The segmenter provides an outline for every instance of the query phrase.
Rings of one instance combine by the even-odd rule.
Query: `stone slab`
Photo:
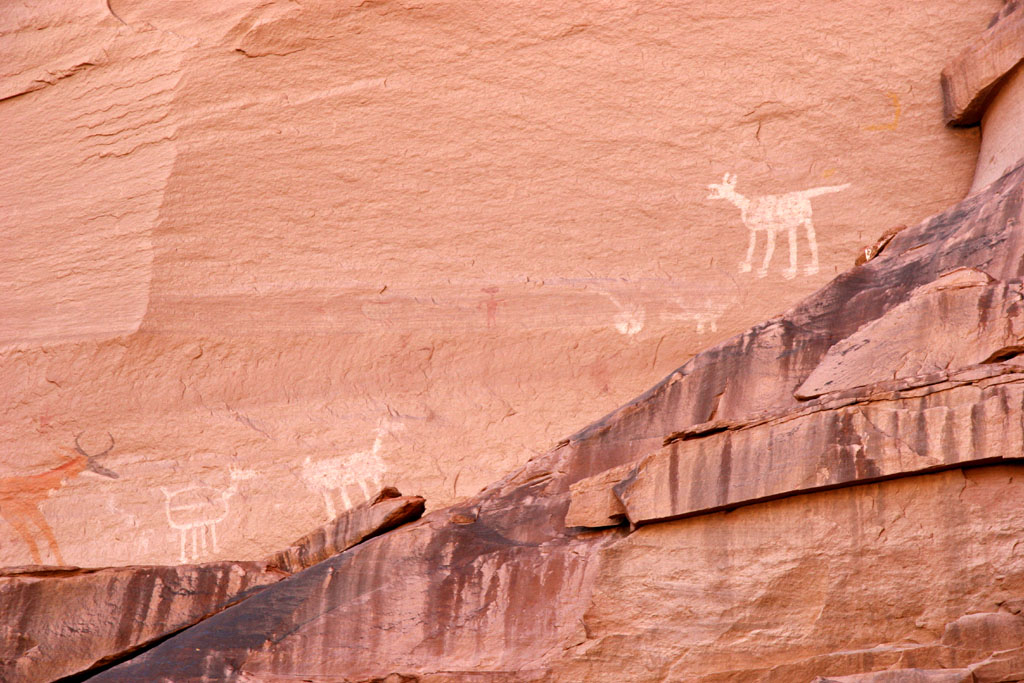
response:
[[[1008,358],[1024,352],[1024,298],[1020,282],[996,283],[984,272],[974,269],[959,269],[913,291],[908,299],[831,347],[822,360],[795,392],[797,398],[806,399],[830,392],[942,372],[954,372],[966,366]]]
[[[1024,8],[1016,3],[1009,3],[987,31],[977,38],[942,70],[945,120],[952,125],[966,126],[979,123],[989,101],[998,89],[1002,81],[1024,58]]]
[[[912,398],[874,401],[779,420],[747,428],[729,429],[698,438],[675,441],[643,460],[615,489],[632,524],[644,524],[727,508],[775,497],[957,466],[1023,457],[1024,451],[1024,383],[1019,379],[982,387],[967,385]]]
[[[267,566],[291,574],[309,567],[372,537],[420,517],[425,509],[425,500],[418,496],[402,496],[394,488],[371,502],[344,512],[332,522],[298,539],[288,547],[266,558]]]
[[[632,465],[626,464],[574,483],[570,488],[570,502],[565,521],[566,527],[582,527],[597,528],[615,526],[622,524],[625,516],[625,509],[612,491],[612,487],[624,478],[632,469]]]
[[[192,625],[280,580],[283,575],[259,562],[220,562],[197,565],[158,566],[93,569],[34,567],[0,572],[0,680],[25,683],[50,681],[82,672],[126,656],[162,637]]]

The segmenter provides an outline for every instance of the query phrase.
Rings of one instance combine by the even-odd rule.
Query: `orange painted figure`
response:
[[[489,295],[488,299],[480,304],[480,307],[486,309],[486,313],[487,327],[492,327],[496,321],[496,315],[499,305],[505,301],[504,299],[498,299],[494,296],[498,293],[499,288],[495,286],[481,287],[481,291]]]
[[[118,478],[118,474],[98,464],[97,459],[108,454],[114,445],[114,438],[108,434],[111,443],[104,452],[93,455],[87,454],[81,447],[76,436],[74,451],[63,463],[47,471],[36,474],[0,478],[0,516],[12,526],[27,544],[35,564],[42,564],[38,541],[41,536],[49,545],[59,565],[65,565],[53,531],[39,509],[39,505],[73,478],[86,470],[111,478]]]

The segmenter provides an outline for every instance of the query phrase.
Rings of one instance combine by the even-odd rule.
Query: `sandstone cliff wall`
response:
[[[839,266],[844,214],[878,220],[907,187],[889,182],[858,198],[857,177],[816,170],[813,154],[758,158],[776,179],[793,172],[798,186],[772,194],[745,191],[743,167],[717,167],[693,199],[672,189],[677,205],[707,217],[732,204],[733,222],[761,242],[735,246],[726,295],[714,275],[575,277],[574,268],[649,265],[675,247],[691,271],[726,240],[706,235],[628,259],[603,203],[643,189],[637,176],[601,194],[602,165],[587,150],[663,140],[641,125],[620,139],[613,110],[637,123],[627,97],[598,114],[608,76],[592,79],[576,133],[534,138],[509,159],[542,176],[560,153],[559,174],[538,196],[591,172],[591,183],[567,202],[498,204],[479,194],[497,156],[480,135],[496,125],[480,100],[526,64],[540,71],[533,91],[553,106],[544,124],[554,132],[582,62],[559,61],[583,45],[599,53],[616,31],[594,18],[548,35],[563,14],[503,8],[453,15],[442,5],[196,7],[196,19],[165,21],[144,6],[10,12],[15,59],[0,107],[29,104],[101,65],[74,27],[96,20],[120,49],[139,49],[154,31],[178,39],[139,58],[143,69],[168,69],[172,134],[105,156],[136,164],[139,147],[171,152],[161,198],[149,245],[118,236],[125,278],[147,271],[146,300],[79,288],[82,272],[73,267],[46,286],[47,257],[28,241],[10,262],[23,281],[4,358],[12,378],[11,443],[52,448],[46,465],[9,458],[11,472],[0,478],[0,512],[15,539],[3,549],[14,561],[66,565],[85,557],[118,564],[121,537],[133,546],[132,562],[155,555],[178,567],[19,567],[0,572],[0,626],[0,672],[17,680],[374,681],[800,681],[860,683],[1011,683],[1024,680],[1024,557],[1019,530],[1024,434],[1024,165],[1020,157],[1024,8],[1010,2],[944,69],[935,118],[959,127],[981,122],[982,142],[969,197],[859,245],[857,267]],[[543,411],[493,418],[471,389],[524,367],[557,387],[545,408],[565,419],[588,406],[579,368],[550,358],[595,310],[589,297],[614,306],[606,338],[593,337],[617,387],[641,380],[667,349],[720,338],[649,389],[541,454],[482,458],[465,444],[532,423]],[[687,15],[685,5],[671,10],[694,22],[654,31],[658,48],[682,47],[700,73],[723,44],[739,74],[766,69],[736,36],[755,36],[796,74],[773,94],[804,86],[805,128],[774,139],[779,149],[815,140],[808,58],[791,39],[819,40],[793,21],[821,18],[813,9],[739,7]],[[591,222],[566,233],[583,245],[558,278],[529,279],[530,295],[493,281],[515,263],[555,268],[530,219],[586,214]],[[969,150],[979,130],[922,127],[921,138],[898,137],[906,101],[891,91],[892,121],[834,133],[834,144],[860,160],[873,133],[891,134],[895,144]],[[316,91],[314,75],[334,71],[358,57],[408,67],[396,80]],[[349,231],[313,230],[293,198],[298,190],[313,214],[344,199]],[[349,124],[304,146],[300,123],[320,119],[338,96]],[[838,275],[776,316],[723,340],[729,326],[825,282],[830,259]],[[786,122],[784,99],[756,105],[756,140]],[[950,24],[917,6],[884,14],[922,30]],[[702,312],[666,313],[663,300],[678,289],[705,296]],[[360,177],[311,182],[356,147]],[[919,199],[959,189],[954,155]],[[587,4],[578,11],[640,27],[654,18]],[[49,219],[74,202],[109,199],[110,187],[91,186],[39,215]],[[64,41],[68,59],[43,58],[30,28]],[[334,519],[286,547],[279,539],[297,521]],[[424,499],[381,487],[398,481],[439,493],[423,519]],[[467,498],[454,482],[496,476],[516,461],[522,464]],[[698,28],[714,38],[699,55],[673,37]],[[506,141],[535,132],[527,109],[518,109]],[[663,73],[642,49],[640,94]],[[22,181],[56,161],[25,153]],[[427,361],[414,369],[405,361],[411,345],[430,343]],[[109,298],[109,326],[89,313],[93,295]],[[744,124],[722,125],[696,139],[740,136]],[[425,94],[423,77],[449,69],[444,88]],[[347,450],[337,448],[354,421],[366,430]],[[601,142],[585,133],[590,116],[603,117]],[[674,321],[646,362],[654,328]],[[31,315],[32,306],[70,314],[66,321]],[[469,25],[480,32],[462,47],[452,32]],[[722,317],[708,316],[715,295],[731,302]],[[391,281],[370,297],[362,289],[381,275]],[[465,392],[439,410],[436,391]],[[231,554],[254,560],[189,564]],[[498,53],[502,68],[473,74]],[[602,257],[586,251],[589,238],[601,239]],[[406,49],[420,61],[383,60]],[[88,385],[97,395],[59,400]],[[487,297],[473,305],[465,293],[475,287]],[[673,110],[663,94],[649,110]],[[451,372],[431,373],[451,353]],[[463,124],[425,131],[427,121]],[[45,201],[21,188],[19,202]],[[353,261],[334,264],[350,243]],[[936,54],[934,39],[916,57]]]
[[[945,129],[936,74],[985,24],[1000,3],[677,3],[386,3],[194,2],[186,6],[100,0],[0,8],[3,62],[0,120],[5,139],[0,372],[3,405],[0,477],[15,489],[64,462],[77,434],[91,453],[117,441],[105,462],[118,480],[83,474],[38,492],[28,515],[0,522],[0,563],[127,564],[259,557],[361,500],[378,483],[424,494],[433,508],[461,500],[657,382],[697,352],[777,313],[844,271],[859,251],[894,224],[915,224],[966,194],[978,147],[977,129]],[[790,197],[778,216],[764,200],[743,219],[738,203],[773,195]],[[768,224],[779,224],[776,247],[764,270]],[[59,556],[39,529],[35,509],[53,532]],[[838,188],[802,202],[795,194],[817,187]]]

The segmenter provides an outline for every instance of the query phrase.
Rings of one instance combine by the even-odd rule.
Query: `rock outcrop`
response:
[[[425,500],[418,496],[402,496],[396,489],[387,488],[371,504],[359,506],[346,512],[329,524],[297,540],[287,548],[276,553],[266,560],[269,568],[289,573],[300,571],[348,549],[374,536],[420,517],[425,509]]]
[[[395,489],[385,489],[372,501],[356,507],[261,562],[226,562],[189,565],[90,569],[36,566],[0,569],[0,680],[33,683],[72,677],[76,679],[128,657],[247,598],[270,584],[420,516],[424,507],[423,497],[403,496]]]
[[[780,314],[700,352],[652,388],[473,495],[423,515],[423,498],[373,493],[385,473],[382,444],[409,430],[410,415],[387,408],[370,445],[343,458],[305,457],[303,475],[329,512],[343,506],[343,516],[259,563],[168,568],[14,572],[13,598],[30,620],[42,621],[61,581],[91,580],[84,591],[104,591],[118,577],[212,573],[215,598],[188,592],[168,599],[185,617],[147,619],[144,634],[119,628],[93,633],[69,668],[94,681],[307,681],[465,683],[529,681],[662,682],[1020,683],[1024,678],[1024,324],[1024,158],[1007,165],[1024,120],[1024,89],[1017,77],[1021,9],[1011,2],[985,34],[944,73],[947,115],[962,125],[980,117],[984,133],[1002,152],[980,160],[970,196],[911,227],[886,230],[856,265]],[[792,239],[786,277],[817,269],[816,245],[809,259],[794,255],[796,227],[812,242],[811,197],[847,191],[839,179],[804,190],[748,197],[728,170],[706,197],[735,203],[752,240],[737,271],[755,278],[773,273],[771,246],[755,259],[755,237]],[[187,319],[213,321],[214,309],[258,327],[271,323],[280,296],[265,311],[239,299],[212,305],[215,287],[235,282],[227,270],[177,299],[166,288],[192,271],[180,249],[195,228],[164,236],[173,247],[161,253],[163,287],[127,344],[129,356],[183,332]],[[258,10],[225,32],[240,59],[263,60],[269,79],[288,72],[284,60],[306,50],[303,34],[335,47],[330,11],[276,6]],[[166,494],[166,520],[179,531],[181,558],[215,540],[231,499],[245,502],[265,474],[232,461],[220,486],[196,483]],[[56,645],[19,626],[5,632],[11,667],[43,666]],[[646,313],[603,290],[619,310],[614,328],[630,339],[644,330]],[[96,471],[120,477],[132,461],[110,464],[108,451],[79,447]],[[148,614],[164,605],[150,579],[132,604]],[[255,433],[264,425],[239,412],[234,420]],[[33,488],[40,503],[64,479]],[[490,322],[498,291],[489,289],[484,311]],[[170,198],[168,215],[180,217],[185,200]],[[24,97],[48,90],[16,82]],[[560,40],[587,33],[589,25],[558,34]],[[226,341],[216,357],[228,359],[236,348]],[[139,19],[108,8],[122,24]],[[224,571],[238,578],[225,590]],[[373,503],[353,507],[355,494]]]
[[[58,567],[29,567],[0,570],[0,680],[38,683],[60,679],[114,662],[156,641],[196,623],[282,578],[282,573],[268,570],[263,562],[222,562],[199,565],[89,569]]]
[[[190,680],[282,680],[333,675],[348,680],[382,680],[393,674],[424,681],[528,680],[647,681],[808,681],[817,676],[860,681],[1013,681],[1020,674],[1024,601],[1023,507],[1024,493],[1024,369],[1017,361],[1024,252],[1024,165],[987,189],[928,221],[900,232],[877,258],[843,275],[787,313],[699,355],[647,393],[457,508],[436,513],[318,564],[95,678],[100,682],[181,677]]]
[[[4,134],[0,268],[0,485],[28,498],[34,477],[58,469],[77,435],[90,453],[115,437],[105,466],[119,477],[60,477],[0,522],[0,564],[134,565],[262,558],[387,485],[422,494],[435,509],[458,503],[651,386],[689,358],[784,310],[825,285],[890,226],[917,223],[958,201],[969,189],[979,147],[978,128],[946,129],[937,76],[1001,8],[1000,0],[929,0],[929,7],[872,0],[851,4],[740,0],[712,8],[696,2],[584,3],[318,0],[194,0],[183,12],[150,0],[49,1],[0,7],[0,128]]]

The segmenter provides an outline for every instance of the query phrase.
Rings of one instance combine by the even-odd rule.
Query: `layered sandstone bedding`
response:
[[[137,0],[48,1],[0,6],[0,129],[4,134],[0,320],[0,480],[13,490],[37,490],[28,512],[0,521],[0,565],[112,566],[261,558],[389,485],[424,496],[432,510],[460,502],[653,385],[694,355],[782,311],[836,277],[887,228],[916,223],[952,205],[968,191],[979,147],[978,129],[944,127],[937,73],[983,29],[1000,2],[935,0],[928,3],[696,2],[417,2],[198,0],[180,6]],[[85,471],[34,486],[28,478],[55,470],[72,457],[76,435],[87,454],[101,451],[116,441],[102,463],[117,479]]]
[[[186,18],[112,1],[105,7],[11,9],[2,43],[12,54],[0,115],[19,131],[5,193],[17,199],[4,372],[8,453],[0,481],[0,624],[0,679],[16,681],[790,681],[1011,683],[1024,680],[1024,170],[1019,153],[1023,8],[1009,2],[982,31],[995,7],[754,5],[566,7],[198,3]],[[864,84],[886,72],[910,86],[886,91],[892,118],[870,122]],[[76,216],[69,252],[46,251],[27,235]],[[47,201],[45,178],[82,163],[107,184],[64,177],[63,202]],[[543,452],[541,447],[610,399],[621,406]],[[68,154],[47,158],[32,118],[43,111],[56,123],[50,144]],[[669,205],[692,226],[664,240]],[[672,168],[691,186],[658,200]],[[94,284],[82,254],[118,275]],[[40,52],[41,36],[58,37],[62,52]],[[117,195],[124,207],[98,215]]]

